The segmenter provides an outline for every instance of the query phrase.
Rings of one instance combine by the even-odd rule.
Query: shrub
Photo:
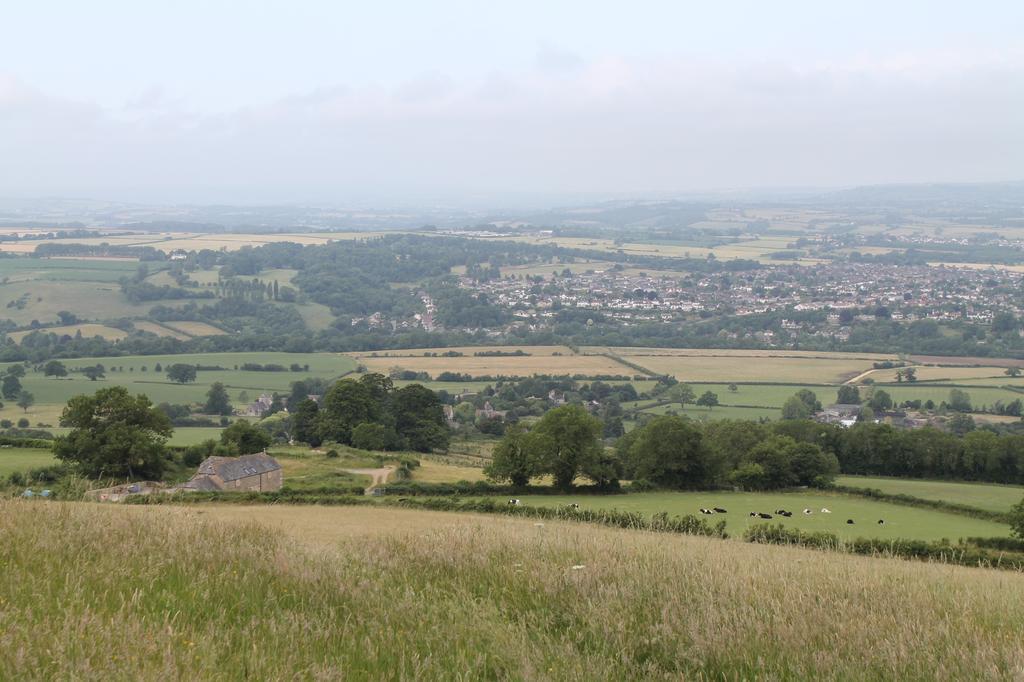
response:
[[[340,456],[337,450],[335,449],[332,449],[328,450],[325,456],[328,458],[337,458]]]

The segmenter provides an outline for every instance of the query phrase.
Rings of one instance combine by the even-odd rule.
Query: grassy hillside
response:
[[[967,679],[1012,677],[1024,664],[1019,634],[1024,624],[1024,581],[1000,572],[819,553],[698,538],[657,536],[578,525],[397,510],[300,508],[131,508],[14,501],[0,503],[0,608],[4,624],[0,679],[538,679],[593,680],[652,679]]]
[[[994,512],[1007,512],[1024,497],[1024,488],[1017,486],[945,481],[918,480],[883,477],[849,476],[839,476],[836,481],[838,485],[865,488],[878,489],[887,494],[903,494],[929,500],[936,500],[959,504],[967,505]]]

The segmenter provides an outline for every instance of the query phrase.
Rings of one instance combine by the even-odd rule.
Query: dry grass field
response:
[[[224,335],[228,332],[203,322],[193,321],[169,321],[162,324],[182,333],[192,336],[207,336]]]
[[[734,355],[634,355],[620,354],[623,358],[658,374],[669,374],[681,381],[708,382],[746,381],[797,383],[835,383],[844,381],[870,368],[872,361],[858,358],[775,357]]]
[[[123,330],[99,324],[89,323],[42,328],[38,330],[47,333],[74,336],[80,331],[83,337],[88,338],[99,336],[105,339],[115,341],[125,338],[128,334]],[[18,344],[27,335],[36,330],[10,332],[6,335]]]
[[[631,375],[632,370],[606,357],[572,355],[560,357],[545,356],[491,357],[372,357],[360,355],[356,359],[372,372],[387,373],[393,368],[429,373],[433,378],[446,371],[464,373],[474,376],[488,375],[493,376],[531,376],[540,374]]]
[[[0,501],[0,614],[0,679],[550,679],[554,680],[709,679],[1013,679],[1024,670],[1024,581],[1020,574],[610,529],[578,524],[376,508],[278,507],[132,508],[46,502]]]
[[[152,333],[164,337],[169,337],[181,340],[186,340],[192,337],[188,335],[157,323],[148,321],[133,321],[135,328],[139,330]]]

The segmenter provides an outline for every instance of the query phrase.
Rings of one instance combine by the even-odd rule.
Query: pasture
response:
[[[877,489],[889,494],[903,494],[929,500],[934,500],[966,505],[994,512],[1004,513],[1024,498],[1024,487],[992,484],[892,478],[888,477],[840,476],[835,480],[838,485]]]
[[[996,571],[595,527],[584,524],[367,507],[128,507],[17,500],[0,502],[0,552],[6,569],[0,577],[5,646],[0,649],[0,679],[19,678],[28,670],[38,679],[281,679],[303,674],[324,679],[449,679],[460,670],[466,678],[589,680],[656,679],[935,679],[1012,678],[1024,665],[1019,633],[1024,626],[1024,584],[1016,576]],[[67,647],[67,632],[80,632],[85,623],[89,634]],[[61,609],[39,609],[41,593]]]
[[[190,336],[181,332],[155,322],[145,321],[134,321],[133,325],[138,330],[155,334],[158,336],[174,338],[180,340],[188,340]]]
[[[808,531],[829,531],[843,538],[867,537],[936,540],[947,538],[954,541],[962,537],[993,537],[1009,535],[1009,527],[1003,524],[929,509],[904,506],[862,498],[817,492],[799,493],[740,493],[728,491],[706,492],[659,492],[604,496],[586,495],[559,495],[519,496],[523,503],[536,506],[554,506],[578,503],[584,509],[616,509],[650,515],[663,512],[673,515],[697,514],[700,508],[724,507],[729,513],[707,517],[714,522],[725,518],[730,535],[738,536],[751,525],[766,521],[749,517],[749,512],[765,512],[775,517],[769,522]],[[794,512],[792,517],[784,518],[774,514],[778,508]],[[815,513],[805,515],[801,512],[808,507]],[[822,507],[831,510],[831,514],[820,513]],[[854,519],[854,525],[846,524],[847,519]],[[878,519],[884,519],[885,525],[878,525]]]
[[[227,333],[223,330],[204,322],[192,321],[168,321],[163,323],[167,327],[193,337],[204,336],[223,335]]]
[[[46,449],[30,448],[0,447],[0,479],[4,479],[12,473],[17,472],[23,472],[52,465],[57,462],[50,451]]]

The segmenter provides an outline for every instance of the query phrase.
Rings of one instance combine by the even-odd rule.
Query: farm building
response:
[[[283,477],[281,465],[265,452],[236,457],[227,457],[211,456],[204,460],[199,466],[196,474],[187,482],[177,487],[176,490],[209,492],[216,491],[268,492],[280,490],[283,483]]]

